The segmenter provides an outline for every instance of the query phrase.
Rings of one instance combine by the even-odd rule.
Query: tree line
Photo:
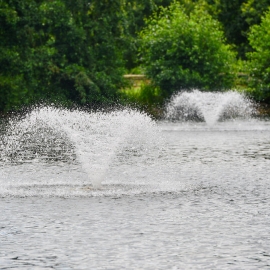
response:
[[[5,112],[38,102],[55,103],[66,105],[100,106],[113,103],[120,99],[119,90],[127,84],[122,75],[132,72],[141,72],[146,74],[151,80],[154,91],[158,88],[162,99],[169,97],[174,91],[196,87],[205,90],[221,90],[236,87],[242,83],[252,96],[261,101],[270,102],[270,10],[269,12],[270,0],[238,0],[234,1],[214,0],[82,0],[75,1],[68,0],[0,0],[0,112]],[[234,76],[240,72],[248,75],[243,82]]]

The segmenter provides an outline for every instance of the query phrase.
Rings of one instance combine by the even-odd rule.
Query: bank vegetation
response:
[[[228,89],[243,91],[259,102],[270,104],[270,0],[257,1],[249,0],[226,1],[222,0],[106,0],[102,1],[94,0],[54,0],[50,1],[40,0],[0,0],[0,112],[4,113],[36,104],[58,104],[62,106],[82,106],[88,108],[131,104],[147,110],[154,114],[160,111],[164,103],[174,92],[197,88],[204,91],[224,91]],[[124,74],[134,74],[146,76],[134,84],[134,79],[126,78]]]

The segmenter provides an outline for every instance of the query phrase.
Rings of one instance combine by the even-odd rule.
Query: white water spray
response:
[[[215,124],[216,122],[234,118],[249,118],[255,111],[254,107],[252,103],[247,97],[242,94],[238,92],[233,91],[223,92],[203,92],[196,90],[190,92],[182,92],[174,96],[171,100],[166,109],[166,119],[185,121],[204,121],[210,126]]]
[[[47,162],[63,160],[64,162],[75,160],[81,165],[82,169],[88,176],[94,188],[100,188],[104,179],[115,156],[125,146],[125,142],[131,137],[137,138],[137,144],[153,137],[155,130],[155,123],[146,115],[129,109],[107,113],[100,112],[94,113],[90,113],[77,110],[71,111],[63,109],[57,109],[50,107],[42,107],[34,110],[25,116],[23,120],[10,120],[7,131],[4,135],[0,145],[1,151],[0,160],[6,164],[8,163]]]

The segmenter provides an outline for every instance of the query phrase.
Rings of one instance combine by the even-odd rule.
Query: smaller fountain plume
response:
[[[177,94],[173,96],[166,109],[166,118],[171,120],[186,121],[205,121],[209,125],[213,125],[219,121],[224,121],[229,119],[242,118],[248,118],[252,116],[255,112],[255,108],[253,103],[243,94],[238,92],[233,91],[223,92],[202,92],[198,90],[194,90],[191,92],[182,92]]]

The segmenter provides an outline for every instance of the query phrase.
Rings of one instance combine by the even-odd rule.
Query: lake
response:
[[[34,111],[23,119],[14,122],[2,132],[0,172],[0,242],[0,269],[270,269],[270,263],[270,122],[253,118],[223,121],[210,125],[204,122],[183,122],[166,120],[155,122],[139,112],[128,111],[102,115],[46,109]],[[57,123],[65,133],[53,128]],[[72,128],[79,120],[81,128]],[[86,128],[87,119],[92,123]],[[96,174],[95,169],[103,172]]]

